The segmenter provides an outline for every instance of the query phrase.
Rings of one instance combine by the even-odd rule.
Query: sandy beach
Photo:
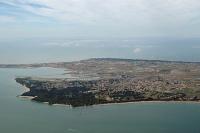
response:
[[[135,101],[137,102],[132,102],[116,103],[112,103],[100,104],[96,104],[89,106],[83,106],[81,107],[85,107],[100,106],[106,106],[115,105],[119,105],[134,104],[157,104],[155,103],[159,104],[157,103],[162,104],[200,104],[200,101]],[[71,107],[71,105],[63,104],[53,104],[50,106],[60,106],[67,107]],[[48,104],[48,102],[41,102],[44,104]]]
[[[151,103],[155,103],[168,104],[168,103],[172,104],[170,103],[175,104],[200,104],[200,101],[134,101],[136,102],[131,102],[115,103],[111,103],[99,104],[95,104],[91,106],[103,106],[107,105],[105,106],[114,105],[118,105],[131,104],[135,104],[142,103],[146,104]],[[17,97],[22,98],[24,98],[32,100],[34,98],[38,96],[21,96],[21,95]],[[63,104],[51,104],[54,106],[60,106],[67,107],[65,106],[71,107],[71,105]],[[30,89],[24,85],[23,86],[23,91],[24,89],[23,93],[31,91],[30,90]],[[43,102],[44,104],[48,104],[48,102]]]
[[[19,95],[19,96],[16,97],[29,99],[31,100],[37,96],[23,96]],[[29,88],[24,85],[23,85],[22,89],[23,87],[23,93],[29,92],[31,90]]]

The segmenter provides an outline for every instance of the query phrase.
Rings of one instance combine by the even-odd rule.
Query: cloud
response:
[[[63,42],[59,42],[53,41],[55,42],[49,42],[42,44],[45,46],[52,46],[55,47],[53,46],[58,47],[76,47],[81,46],[75,41],[69,41]]]
[[[161,0],[151,0],[153,1],[145,0],[102,0],[45,0],[3,0],[3,4],[4,3],[23,9],[24,11],[34,13],[34,14],[49,17],[51,17],[64,22],[72,21],[84,23],[96,23],[104,21],[107,22],[115,23],[116,21],[124,23],[132,22],[134,24],[138,25],[141,23],[146,24],[150,22],[152,24],[156,22],[157,20],[159,24],[161,20],[163,24],[169,23],[174,24],[178,20],[179,22],[184,21],[189,21],[193,20],[198,17],[199,13],[200,3],[198,0],[169,0],[164,2]]]
[[[144,50],[149,49],[156,48],[157,46],[158,45],[154,45],[146,43],[144,45],[143,39],[141,42],[137,40],[137,41],[133,39],[132,40],[116,39],[118,40],[113,39],[115,40],[107,39],[109,40],[103,39],[102,40],[96,39],[68,39],[70,40],[65,39],[61,40],[54,40],[42,43],[43,46],[60,47],[82,47],[99,48],[119,48],[124,49],[128,48],[129,49],[133,49],[134,53],[138,53],[142,51],[144,48]]]
[[[141,48],[134,48],[133,51],[134,54],[140,53],[142,50]]]
[[[80,34],[88,33],[93,34],[112,35],[117,34],[127,36],[174,36],[189,36],[200,35],[200,30],[199,26],[200,22],[200,0],[168,0],[163,2],[163,0],[1,0],[0,5],[0,15],[6,15],[10,16],[15,17],[22,22],[30,22],[33,20],[33,23],[37,23],[41,22],[46,19],[49,21],[43,21],[46,23],[54,22],[58,25],[63,25],[67,27],[66,29],[72,29],[72,31],[81,32]],[[38,19],[42,21],[34,21]],[[30,19],[33,17],[34,19]]]

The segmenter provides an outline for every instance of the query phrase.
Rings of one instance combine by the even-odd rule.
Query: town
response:
[[[32,77],[28,77],[16,78],[16,81],[30,89],[31,90],[21,95],[23,96],[33,96],[33,100],[41,102],[47,102],[50,104],[65,104],[75,106],[86,106],[95,104],[116,103],[126,102],[147,101],[200,101],[200,64],[198,63],[179,62],[159,61],[132,60],[120,59],[90,59],[77,62],[60,63],[56,66],[56,64],[45,64],[48,66],[61,67],[62,67],[72,71],[68,72],[74,77],[78,77],[75,79],[40,79]]]

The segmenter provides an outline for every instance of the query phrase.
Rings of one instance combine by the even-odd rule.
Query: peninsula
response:
[[[34,101],[43,102],[47,102],[50,104],[63,104],[70,105],[74,107],[81,106],[87,106],[96,104],[117,103],[129,102],[144,101],[200,101],[200,63],[196,62],[183,62],[171,61],[149,60],[116,59],[108,58],[95,58],[91,59],[72,62],[53,63],[33,64],[26,65],[24,64],[18,65],[0,65],[0,67],[6,67],[10,68],[17,67],[17,68],[24,67],[47,67],[64,68],[70,71],[70,75],[77,78],[67,79],[51,79],[28,77],[24,77],[16,78],[16,82],[27,87],[30,91],[23,93],[22,96],[32,96]]]

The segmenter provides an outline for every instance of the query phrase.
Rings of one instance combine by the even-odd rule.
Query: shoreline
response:
[[[136,102],[132,101],[134,102],[126,102],[112,103],[108,103],[96,104],[88,106],[78,106],[78,109],[80,107],[85,107],[100,106],[106,106],[115,105],[119,105],[134,104],[153,104],[151,103],[156,104],[156,103],[165,104],[170,104],[168,103],[173,104],[200,104],[200,101],[134,101]],[[46,104],[50,106],[57,106],[70,107],[70,108],[73,106],[66,104],[58,104],[56,103],[51,105],[47,102],[42,102],[34,101],[42,104]],[[17,96],[17,97],[26,99],[31,100],[36,97],[38,96],[33,97],[31,96]],[[77,107],[73,107],[76,108],[77,108]]]
[[[36,97],[30,96],[22,96],[20,95],[16,97],[21,98],[22,98],[31,100],[35,98]]]
[[[185,103],[189,104],[193,103],[200,104],[200,101],[193,101],[195,102],[189,101],[138,101],[134,102],[128,102],[118,103],[114,103],[100,104],[95,104],[90,106],[103,106],[107,105],[105,106],[116,105],[121,105],[132,104],[147,103],[147,104],[152,103],[175,103],[173,104],[178,103]],[[53,104],[53,106],[59,105],[62,106],[60,105],[65,106],[70,106],[72,105],[62,104]],[[79,106],[82,107],[90,107],[88,106]],[[46,101],[45,103],[47,103]]]
[[[147,104],[154,103],[169,104],[167,103],[178,104],[200,104],[200,100],[198,101],[162,101],[157,100],[153,101],[138,101],[122,102],[104,103],[89,105],[92,106],[103,106],[107,105],[105,106],[114,105],[119,105],[132,104],[145,103]],[[27,99],[30,100],[31,100],[35,98],[36,97],[38,96],[24,96],[20,95],[16,97]],[[22,85],[23,90],[24,90],[22,94],[23,94],[30,91],[30,88],[29,88],[24,85]],[[58,104],[56,103],[49,106],[64,106],[72,107],[72,105],[64,104]],[[42,102],[36,101],[36,102],[44,104],[48,104],[49,105],[49,103],[47,102]],[[81,107],[90,107],[88,106],[78,106]]]
[[[189,104],[200,104],[200,101],[162,101],[156,100],[158,101],[140,101],[124,102],[113,103],[109,103],[95,104],[90,106],[103,106],[107,105],[105,106],[114,105],[119,105],[132,104],[145,103],[149,103],[147,104],[152,103],[163,103],[161,104],[166,103],[170,103],[177,104],[175,103],[181,104],[179,103],[184,104],[182,103]],[[20,95],[18,96],[17,97],[31,100],[35,98],[36,97],[38,96],[24,96]],[[29,88],[24,85],[21,85],[24,87],[22,87],[24,91],[23,93],[29,92],[30,90],[30,88]],[[51,106],[66,106],[71,107],[71,105],[65,104],[56,104],[58,103],[50,105]],[[47,104],[49,105],[48,102],[37,102],[40,103]],[[86,106],[79,106],[82,107],[88,107]]]
[[[74,108],[89,107],[104,106],[118,105],[122,105],[135,104],[141,104],[139,103],[144,104],[154,104],[158,103],[163,104],[170,104],[168,103],[173,104],[199,104],[200,106],[200,101],[138,101],[134,102],[130,102],[116,103],[96,104],[88,106],[84,106],[72,107],[71,105],[63,104],[54,104],[50,105],[47,103],[49,102],[38,102],[44,104],[48,104],[49,106],[60,106]]]
[[[134,101],[136,102],[132,101],[134,102],[128,102],[114,103],[99,104],[94,104],[94,106],[98,105],[96,106],[100,105],[104,106],[105,105],[119,105],[132,104],[145,103],[143,104],[148,103],[146,104],[155,103],[160,103],[164,104],[168,103],[166,104],[170,103],[177,104],[175,103],[182,104],[200,104],[200,101]]]
[[[26,96],[18,95],[17,97],[31,100],[35,98],[36,97],[38,96]],[[22,85],[23,92],[21,93],[23,94],[30,91],[30,88],[29,88],[24,85]]]

